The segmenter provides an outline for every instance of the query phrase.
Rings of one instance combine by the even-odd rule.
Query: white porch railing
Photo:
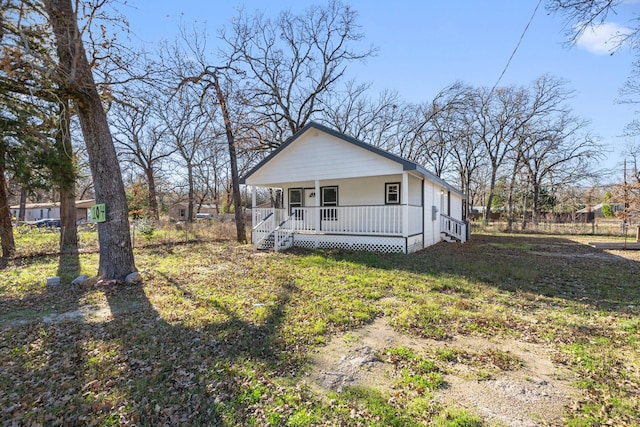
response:
[[[261,242],[278,227],[285,226],[283,222],[288,221],[285,228],[299,232],[341,234],[401,236],[417,234],[422,232],[423,223],[421,206],[413,206],[398,205],[394,206],[358,206],[336,207],[315,207],[293,208],[290,218],[286,218],[286,210],[273,208],[263,209],[253,209],[253,229],[255,242]],[[408,208],[408,232],[404,234],[403,223],[403,210]]]
[[[253,240],[256,247],[272,247],[277,250],[285,249],[293,244],[294,233],[314,233],[383,236],[412,236],[423,232],[423,208],[419,206],[394,205],[396,206],[358,206],[336,207],[314,207],[294,208],[291,215],[287,216],[286,209],[253,209]],[[467,223],[451,217],[440,214],[440,231],[462,242],[466,242],[467,228]],[[405,232],[404,227],[405,221],[409,227]]]
[[[293,212],[292,225],[296,230],[303,232],[316,232],[342,234],[367,235],[403,235],[403,206],[352,206],[348,207],[316,207],[294,208]]]
[[[467,224],[463,221],[458,220],[453,218],[446,215],[440,214],[440,221],[441,225],[440,230],[444,233],[457,239],[462,243],[466,242],[467,229]]]
[[[253,209],[252,215],[253,215],[252,223],[253,225],[252,230],[254,245],[257,248],[272,234],[275,228],[279,226],[285,217],[285,209],[280,209],[268,208],[266,209]]]

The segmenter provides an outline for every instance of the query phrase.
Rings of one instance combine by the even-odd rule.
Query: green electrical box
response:
[[[91,216],[92,222],[98,223],[101,222],[105,222],[106,220],[106,206],[103,202],[103,204],[98,204],[91,206]]]

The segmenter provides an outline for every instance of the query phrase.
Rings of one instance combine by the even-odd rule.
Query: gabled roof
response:
[[[297,139],[311,129],[315,129],[328,134],[343,141],[347,142],[361,148],[402,165],[403,170],[410,171],[415,171],[421,174],[425,177],[441,185],[451,191],[458,194],[464,198],[465,196],[461,191],[452,186],[442,179],[416,163],[346,135],[337,131],[315,122],[310,122],[299,131],[288,139],[243,176],[240,180],[240,184],[245,184],[247,179],[257,171],[266,165],[281,152],[296,141]]]

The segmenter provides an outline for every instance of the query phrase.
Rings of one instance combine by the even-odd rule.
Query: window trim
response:
[[[300,208],[304,207],[304,188],[298,187],[293,188],[288,188],[288,195],[287,193],[288,198],[287,203],[288,201],[288,209],[289,215],[293,215],[293,208]],[[300,195],[300,202],[295,202],[295,206],[292,206],[291,195],[292,191],[299,191]],[[296,219],[302,219],[303,211],[297,211]]]
[[[321,196],[321,206],[338,206],[338,195],[339,197],[338,190],[338,186],[324,186],[320,188]],[[327,190],[328,189],[335,189],[336,198],[335,202],[329,202],[332,204],[326,204],[325,197],[325,190]]]
[[[324,186],[320,188],[321,200],[321,208],[326,207],[338,207],[339,203],[339,193],[338,186]],[[320,220],[329,220],[333,221],[337,220],[337,209],[321,209],[322,215]],[[335,189],[335,202],[329,202],[329,205],[325,200],[325,189]]]
[[[391,182],[389,183],[385,183],[385,205],[397,205],[401,204],[401,183],[399,182]],[[395,187],[397,188],[397,192],[394,194],[398,197],[396,201],[390,201],[390,190]]]

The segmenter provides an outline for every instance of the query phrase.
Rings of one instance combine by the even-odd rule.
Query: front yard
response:
[[[409,256],[331,251],[260,252],[229,242],[169,244],[136,249],[136,262],[145,279],[143,287],[101,287],[91,281],[77,288],[68,283],[78,274],[95,274],[98,255],[91,253],[61,259],[56,255],[36,255],[13,260],[0,274],[0,420],[3,425],[414,425],[467,426],[494,425],[640,425],[640,253],[605,252],[594,249],[575,239],[559,236],[474,235],[465,245],[443,243]],[[61,285],[47,288],[46,277],[61,275]],[[502,404],[519,405],[521,412],[497,411]],[[492,408],[483,408],[480,396],[493,396]]]

